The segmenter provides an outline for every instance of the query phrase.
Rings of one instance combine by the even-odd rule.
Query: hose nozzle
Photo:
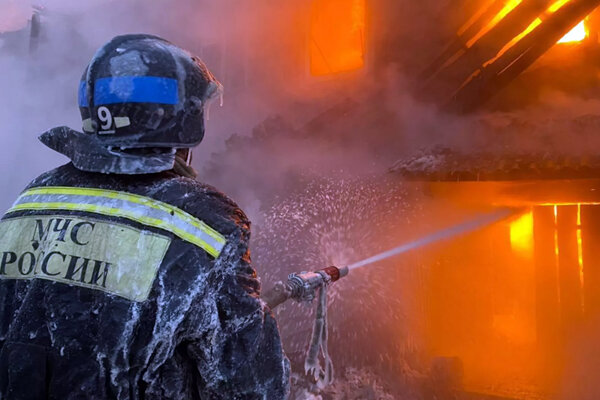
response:
[[[325,285],[335,282],[348,275],[349,271],[348,267],[339,268],[332,266],[316,271],[307,271],[289,274],[287,282],[278,282],[273,289],[269,291],[263,296],[263,300],[269,305],[271,309],[291,298],[299,302],[312,301],[316,296],[317,289]]]

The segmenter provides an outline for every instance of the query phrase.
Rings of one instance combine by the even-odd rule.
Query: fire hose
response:
[[[332,283],[348,275],[349,271],[369,265],[436,242],[473,231],[505,218],[519,210],[503,208],[480,216],[476,218],[448,228],[440,230],[411,242],[400,245],[396,247],[342,268],[332,266],[315,272],[304,272],[289,274],[287,282],[277,282],[274,287],[263,295],[263,301],[272,309],[290,299],[300,302],[309,302],[315,299],[318,291],[319,297],[315,322],[305,364],[305,371],[312,374],[321,388],[333,382],[333,369],[327,348],[327,287]],[[319,351],[324,359],[324,368],[319,364]]]
[[[305,363],[305,373],[312,375],[315,379],[318,386],[322,388],[333,382],[333,365],[327,349],[328,334],[327,323],[327,287],[332,283],[348,275],[349,267],[340,268],[332,266],[318,271],[311,272],[307,271],[288,275],[287,282],[278,281],[274,287],[263,295],[263,301],[272,309],[290,299],[300,302],[312,302],[318,294],[319,298],[316,313],[316,317]],[[320,363],[319,352],[323,358],[323,367]]]

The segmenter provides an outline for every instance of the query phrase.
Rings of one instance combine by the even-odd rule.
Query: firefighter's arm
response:
[[[260,285],[255,272],[251,265],[248,249],[249,230],[247,224],[239,224],[240,228],[235,234],[231,235],[220,257],[216,260],[214,276],[209,279],[216,287],[213,316],[217,320],[217,328],[209,333],[212,337],[190,343],[187,350],[189,355],[197,361],[201,384],[198,385],[201,398],[220,399],[263,399],[274,400],[285,399],[289,390],[289,363],[284,354],[276,322],[271,312],[259,298]]]

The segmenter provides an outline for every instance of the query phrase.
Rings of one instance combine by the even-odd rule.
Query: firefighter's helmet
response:
[[[64,127],[55,128],[43,134],[40,138],[46,145],[68,156],[77,168],[88,171],[110,173],[136,174],[151,173],[171,169],[174,162],[176,149],[194,147],[200,143],[204,135],[204,116],[206,108],[210,101],[222,93],[222,86],[199,59],[186,51],[159,37],[142,34],[117,36],[99,49],[86,69],[79,84],[79,104],[83,125],[83,133]]]

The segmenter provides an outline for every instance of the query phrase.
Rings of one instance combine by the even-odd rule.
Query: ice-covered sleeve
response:
[[[203,313],[208,312],[209,324],[212,328],[205,331],[202,336],[193,341],[188,342],[186,350],[190,358],[195,361],[197,374],[194,382],[200,398],[213,400],[258,399],[277,400],[286,399],[289,391],[289,363],[284,354],[277,325],[272,313],[260,299],[260,284],[251,263],[248,246],[250,230],[244,215],[241,211],[234,214],[236,229],[228,237],[228,241],[209,276],[208,282],[214,289],[214,295],[203,301]]]

